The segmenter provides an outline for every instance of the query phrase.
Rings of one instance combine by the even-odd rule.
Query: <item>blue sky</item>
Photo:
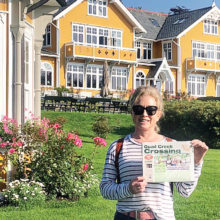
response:
[[[213,2],[213,0],[122,0],[123,4],[127,7],[140,7],[144,10],[168,13],[170,8],[172,8],[178,6],[183,6],[190,10],[202,8],[211,6]],[[216,0],[216,4],[220,9],[220,0]]]

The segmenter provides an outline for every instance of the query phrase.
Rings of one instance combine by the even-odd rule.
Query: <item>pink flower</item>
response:
[[[66,139],[67,139],[67,141],[71,140],[75,138],[75,135],[71,133],[68,133],[68,135]]]
[[[12,148],[10,149],[9,150],[9,154],[12,154],[16,151],[14,150],[16,149]]]
[[[64,147],[64,145],[62,145],[61,144],[60,149],[63,149]]]
[[[76,138],[74,142],[75,145],[80,148],[82,145],[82,140],[78,138]]]
[[[84,163],[83,170],[85,171],[89,168],[89,164],[87,162],[85,165]]]
[[[98,137],[96,137],[93,139],[95,144],[101,146],[106,146],[107,145],[107,141],[106,143],[105,139]]]
[[[59,124],[54,124],[53,128],[54,127],[56,129],[61,127],[61,125]]]
[[[5,133],[10,134],[12,134],[12,132],[8,127],[6,124],[6,123],[3,124],[3,128],[5,132]]]
[[[9,144],[6,142],[2,142],[4,143],[0,143],[0,147],[2,147],[3,148],[7,146]]]

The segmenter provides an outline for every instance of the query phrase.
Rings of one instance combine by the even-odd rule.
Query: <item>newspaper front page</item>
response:
[[[143,148],[143,175],[146,179],[147,182],[177,182],[194,181],[194,149],[192,146],[190,141],[180,141],[178,142],[170,142],[144,143],[142,144]]]

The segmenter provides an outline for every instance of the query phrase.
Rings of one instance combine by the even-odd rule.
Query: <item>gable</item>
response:
[[[119,0],[111,0],[113,1],[108,1],[108,8],[110,5],[114,5],[117,9],[132,26],[138,30],[136,31],[142,32],[146,32],[146,31],[142,26],[134,17],[127,9]],[[54,16],[54,20],[60,19],[60,18],[64,16],[69,12],[71,11],[81,3],[83,3],[83,1],[87,2],[87,0],[70,0],[65,7],[61,8]]]

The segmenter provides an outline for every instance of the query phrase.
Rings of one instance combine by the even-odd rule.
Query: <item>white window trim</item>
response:
[[[45,33],[45,37],[46,41],[45,39],[46,43],[46,44],[42,46],[45,47],[51,47],[52,45],[52,28],[51,30],[52,26],[53,25],[49,24],[46,26]],[[50,44],[48,44],[47,39],[47,34],[50,34]],[[50,27],[50,31],[48,33],[47,29],[48,25]]]
[[[85,89],[85,68],[84,64],[80,63],[76,63],[70,62],[68,64],[67,62],[66,69],[66,74],[65,72],[66,80],[66,88],[81,89]],[[71,86],[67,86],[67,77],[68,69],[68,65],[72,65],[81,66],[83,67],[83,85],[82,87],[76,86],[78,87],[73,87],[73,77],[72,79],[72,83],[71,81],[72,85]],[[73,74],[73,72],[70,73]]]
[[[88,16],[92,16],[104,18],[108,18],[108,0],[104,0],[106,2],[106,16],[100,15],[98,13],[98,7],[97,5],[96,10],[97,14],[96,15],[94,14],[90,14],[89,11],[89,4],[90,6],[89,0],[87,2],[87,14]],[[104,1],[102,0],[100,0],[102,1]],[[91,5],[93,5],[92,3]],[[97,1],[98,3],[98,0]]]
[[[78,44],[84,44],[86,35],[85,34],[85,25],[82,24],[72,23],[72,42],[74,42]],[[82,31],[83,37],[83,42],[78,42],[80,41],[75,42],[74,39],[73,35],[74,31],[74,30],[73,26],[77,26],[79,28],[81,25],[83,28],[83,33]],[[81,33],[82,32],[77,32],[77,34]]]
[[[153,46],[152,42],[143,42],[142,57],[143,60],[150,60],[152,59],[153,53]],[[150,59],[146,58],[147,59],[144,59],[144,49],[148,50],[146,51],[148,52],[150,49],[151,52],[151,58]],[[146,45],[150,44],[151,46],[151,48],[149,49],[148,47],[146,48],[145,49],[144,44],[148,44]],[[171,58],[172,56],[172,48],[171,50]],[[148,57],[148,53],[147,54],[147,58]],[[172,47],[172,44],[171,45]]]
[[[41,83],[41,87],[44,88],[52,88],[53,86],[53,77],[54,73],[53,66],[52,67],[51,63],[47,62],[42,62],[41,65],[41,71],[43,69],[45,72],[45,82],[47,82],[47,76],[46,71],[49,71],[42,68],[43,66],[44,68],[44,64],[49,64],[50,67],[51,65],[51,85],[42,85]]]
[[[193,44],[203,44],[204,46],[204,53],[205,55],[208,51],[207,47],[210,46],[214,46],[214,57],[213,59],[211,58],[203,57],[195,56],[195,58],[198,58],[204,60],[212,60],[219,62],[220,60],[220,59],[217,59],[217,51],[218,53],[217,47],[220,47],[220,44],[211,43],[207,42],[197,41],[192,41],[192,57],[194,57],[193,55],[193,51],[194,49]],[[219,52],[220,54],[220,49]]]
[[[96,74],[92,74],[92,73],[89,75],[96,75],[97,79],[96,77],[96,88],[88,88],[87,85],[87,76],[88,72],[86,70],[85,80],[84,78],[85,82],[85,86],[84,86],[86,90],[95,90],[99,91],[103,88],[99,88],[99,77],[101,74],[100,75],[97,71]],[[103,72],[104,70],[104,66],[102,65],[88,65],[87,68],[88,71],[88,67],[96,67],[98,71],[100,69],[98,68],[103,68]],[[102,77],[103,77],[103,73],[102,72]],[[91,82],[92,84],[92,79]]]
[[[162,53],[163,57],[166,57],[167,61],[172,61],[173,56],[172,51],[173,53],[172,42],[173,41],[166,41],[162,43]],[[171,59],[168,59],[168,54],[165,54],[164,47],[164,46],[166,43],[168,47],[169,42],[171,45]]]
[[[219,23],[219,22],[214,20],[206,19],[203,21],[203,33],[205,34],[217,36],[220,34],[218,34],[219,32],[219,27],[218,29]],[[210,32],[206,32],[205,30],[205,26],[207,25],[208,26],[209,25],[210,27],[210,31],[211,30],[214,25],[215,28],[216,25],[217,28],[217,33],[212,33],[211,31]],[[212,24],[206,24],[206,22],[206,21],[213,22],[211,21],[216,22],[218,23],[215,25],[214,23],[212,26]]]
[[[139,79],[139,80],[143,79],[139,77],[137,79],[137,75],[139,72],[142,73],[144,76],[143,80],[144,78],[144,84],[146,87],[146,76],[144,72],[139,70],[139,71],[138,70],[135,74],[135,88],[137,88],[136,80]]]
[[[128,82],[127,84],[128,77],[128,72],[127,68],[123,67],[115,67],[112,69],[112,73],[114,69],[115,70],[121,69],[122,71],[125,70],[126,70],[126,77],[122,77],[125,78],[126,78],[126,86],[125,90],[121,90],[115,89],[112,88],[112,78],[113,76],[111,72],[111,76],[111,80],[110,78],[111,82],[111,91],[120,91],[118,92],[122,91],[126,91],[128,88]],[[116,83],[116,88],[117,86],[117,81]],[[116,77],[117,79],[117,74]]]
[[[170,95],[174,95],[175,93],[175,82],[173,81],[165,81],[164,90],[169,92]],[[173,83],[173,91],[170,91],[170,83]],[[166,83],[169,83],[169,90],[166,90]]]
[[[76,43],[75,44],[90,46],[99,47],[106,47],[116,49],[122,49],[123,47],[123,30],[119,29],[115,29],[106,27],[100,26],[87,25],[78,23],[72,23],[72,42]],[[74,24],[76,26],[83,26],[83,42],[75,42],[74,41],[73,36],[74,30],[73,32],[73,28]],[[97,37],[97,43],[95,44],[91,43],[87,43],[87,28],[95,28],[97,31],[95,36]],[[121,34],[121,46],[115,46],[111,45],[112,43],[112,33],[113,31],[120,32]],[[102,36],[100,35],[99,34],[99,30],[102,29],[108,31],[107,41],[107,45],[103,45],[99,44],[99,36]]]
[[[206,82],[207,84],[206,79],[207,81],[205,74],[197,75],[199,74],[190,74],[188,75],[187,84],[187,93],[189,93],[189,86],[188,88],[189,79],[190,75],[192,77],[198,78],[197,77],[203,78],[204,76],[205,81],[201,83],[204,84],[204,95],[198,95],[197,88],[197,84],[198,84],[195,80],[195,93],[197,94],[193,95],[194,94],[190,93],[190,96],[197,97],[205,97],[206,95]]]

